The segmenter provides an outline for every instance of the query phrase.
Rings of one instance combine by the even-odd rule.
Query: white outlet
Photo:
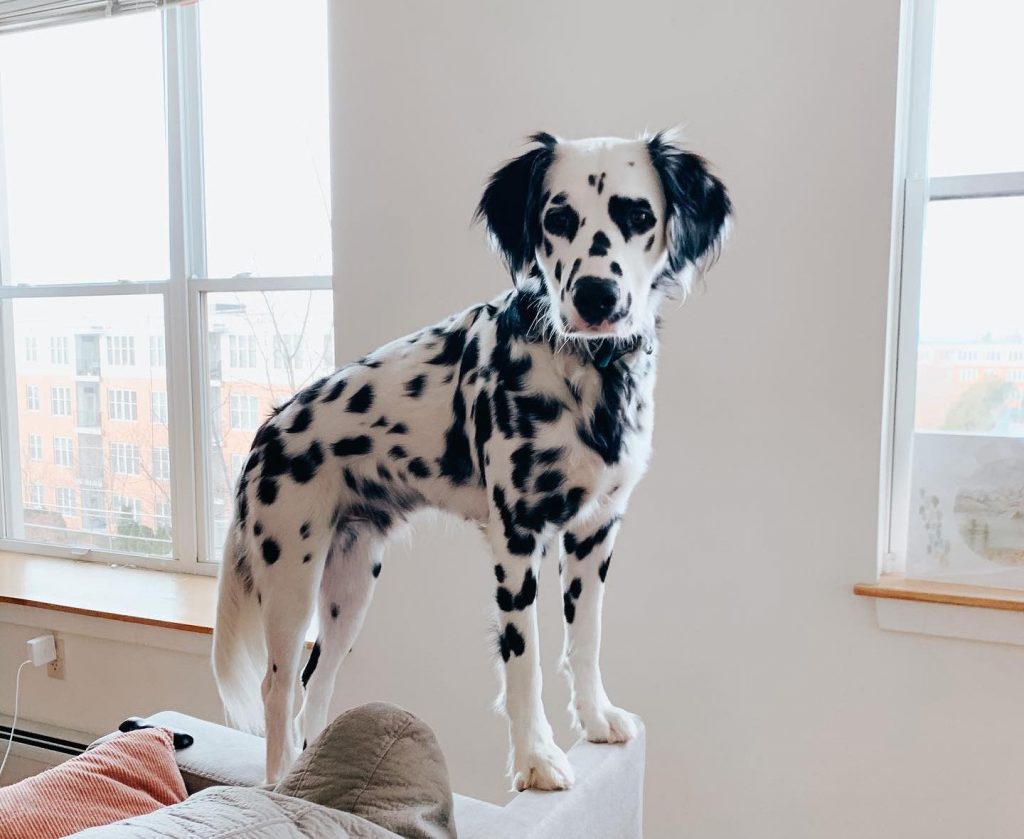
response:
[[[47,664],[47,673],[48,677],[56,679],[65,679],[65,648],[63,639],[55,636],[56,658]]]

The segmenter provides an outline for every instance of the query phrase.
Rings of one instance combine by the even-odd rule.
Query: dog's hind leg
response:
[[[314,598],[323,564],[323,551],[310,553],[308,547],[286,540],[279,544],[271,535],[262,542],[263,560],[267,566],[260,569],[260,583],[264,628],[267,647],[267,668],[262,687],[266,727],[266,777],[268,783],[277,783],[298,754],[299,745],[295,723],[295,696],[304,637],[312,616]]]
[[[339,667],[355,642],[367,613],[380,569],[384,543],[381,538],[362,532],[353,544],[345,545],[346,535],[336,540],[329,554],[321,582],[318,603],[318,634],[312,653],[302,674],[304,701],[299,717],[299,729],[305,744],[313,741],[327,724],[328,709]]]

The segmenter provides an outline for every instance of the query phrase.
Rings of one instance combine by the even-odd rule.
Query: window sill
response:
[[[208,635],[212,634],[215,614],[217,580],[212,577],[135,568],[115,567],[99,563],[0,551],[0,602],[79,615]]]
[[[900,575],[885,575],[876,583],[864,583],[854,586],[854,594],[874,599],[878,623],[881,629],[951,638],[957,638],[1018,645],[1024,644],[1024,593],[1012,590],[933,581],[908,580]]]

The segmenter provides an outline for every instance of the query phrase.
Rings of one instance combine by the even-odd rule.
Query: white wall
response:
[[[604,665],[612,699],[643,715],[649,728],[647,825],[649,836],[908,837],[1009,836],[1024,815],[1019,788],[1024,756],[1010,745],[1023,735],[1024,658],[1020,649],[884,633],[877,628],[871,604],[850,595],[851,584],[874,576],[899,6],[894,0],[754,2],[415,2],[337,3],[332,27],[338,335],[345,355],[356,355],[395,335],[490,295],[507,281],[479,235],[466,227],[484,177],[533,130],[571,135],[623,134],[680,123],[729,184],[738,210],[735,234],[704,293],[671,317],[664,332],[654,462],[626,517],[609,582]],[[349,676],[348,695],[401,697],[438,728],[459,787],[484,795],[498,795],[502,726],[485,708],[495,684],[482,662],[489,566],[476,539],[422,533],[415,548],[389,564],[364,644],[379,660]],[[566,690],[554,669],[560,638],[555,572],[542,577],[549,714],[564,730]]]
[[[486,174],[529,132],[542,128],[571,136],[634,131],[682,122],[731,187],[737,208],[736,232],[704,293],[670,316],[664,335],[654,462],[632,505],[609,578],[604,665],[612,699],[645,717],[648,727],[647,834],[652,837],[819,839],[1017,837],[1022,819],[1024,653],[1018,648],[881,632],[870,603],[850,595],[851,584],[874,575],[878,470],[898,16],[895,0],[754,2],[412,2],[332,2],[338,339],[347,357],[499,290],[506,280],[468,220]],[[374,610],[340,682],[337,707],[373,698],[402,703],[435,725],[459,791],[499,800],[504,791],[505,724],[488,709],[498,684],[491,669],[491,569],[479,538],[457,527],[427,526],[386,562]],[[3,667],[43,625],[70,636],[65,684],[26,672],[27,717],[88,731],[105,731],[125,716],[167,706],[215,718],[217,709],[202,642],[81,617],[61,626],[53,614],[9,606],[0,616]],[[567,746],[565,685],[554,669],[562,633],[556,573],[541,576],[548,712]],[[0,710],[10,711],[11,686],[2,686]]]

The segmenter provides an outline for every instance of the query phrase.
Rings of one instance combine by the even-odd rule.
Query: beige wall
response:
[[[468,221],[484,177],[528,132],[542,128],[576,137],[681,123],[731,187],[738,211],[735,235],[703,294],[668,318],[660,372],[655,457],[624,526],[609,583],[604,661],[613,700],[644,716],[648,726],[647,835],[654,837],[817,839],[1011,837],[1022,822],[1024,660],[1020,648],[881,632],[870,604],[849,594],[851,583],[874,575],[898,10],[896,0],[755,2],[336,2],[332,31],[338,339],[345,357],[500,290],[506,279]],[[420,526],[413,545],[392,549],[367,626],[340,681],[337,707],[376,698],[402,703],[436,726],[458,790],[498,800],[504,791],[505,724],[488,709],[498,685],[491,668],[490,569],[479,538],[456,525]],[[66,684],[27,672],[24,710],[30,718],[100,732],[129,714],[169,706],[212,717],[217,711],[202,643],[80,619],[73,622]],[[545,570],[541,601],[549,715],[566,745],[566,690],[556,670],[562,623],[554,569]],[[12,650],[52,616],[10,607],[0,617],[0,652]],[[0,686],[0,710],[10,710],[11,686]]]

